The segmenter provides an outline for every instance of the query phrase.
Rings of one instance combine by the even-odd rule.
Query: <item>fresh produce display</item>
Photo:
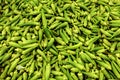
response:
[[[120,80],[120,0],[0,0],[0,80]]]

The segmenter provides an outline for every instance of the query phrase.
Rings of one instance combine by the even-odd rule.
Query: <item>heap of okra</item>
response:
[[[120,80],[120,0],[0,0],[0,80],[97,80],[106,80],[111,79]]]

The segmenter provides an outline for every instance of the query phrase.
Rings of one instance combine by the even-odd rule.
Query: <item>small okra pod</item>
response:
[[[91,30],[81,27],[80,29],[84,34],[88,35],[92,34]]]
[[[60,35],[65,42],[66,43],[68,43],[68,40],[65,36],[62,31],[62,29],[60,29]]]
[[[52,74],[60,76],[61,75],[63,75],[63,73],[59,71],[51,71]]]
[[[67,33],[67,34],[71,36],[72,34],[71,28],[70,28],[68,24],[65,28],[65,30]]]
[[[78,80],[78,77],[74,74],[76,73],[71,72],[70,75],[72,76],[73,80]]]
[[[55,30],[57,30],[61,28],[65,27],[69,24],[67,22],[63,22],[65,23],[62,23],[55,28]]]
[[[40,51],[42,50],[37,49],[37,53],[40,55],[47,61],[47,57],[45,56],[44,52]]]
[[[8,42],[9,45],[13,47],[22,48],[22,46],[17,43],[13,42]]]
[[[61,12],[70,7],[70,4],[65,4],[61,10]]]
[[[73,80],[71,76],[70,75],[69,71],[60,66],[60,68],[65,75],[66,75],[69,80]]]
[[[112,38],[116,36],[120,35],[120,29],[117,30],[113,33]]]
[[[49,28],[49,29],[53,29],[60,24],[58,21],[55,21],[55,23],[52,23]]]
[[[70,22],[69,20],[63,17],[55,17],[55,19],[59,21],[63,21]]]
[[[17,41],[21,39],[21,36],[17,36],[15,37],[11,37],[11,41]]]
[[[22,77],[24,76],[20,75],[17,80],[22,80],[24,78]]]
[[[104,80],[105,78],[105,77],[102,71],[100,69],[99,74],[99,80]]]
[[[27,27],[26,27],[24,32],[23,32],[22,36],[26,36],[27,32],[28,33],[30,26],[29,26]]]
[[[93,59],[97,59],[96,58],[95,54],[88,52],[90,51],[85,51],[85,53]]]
[[[16,69],[14,72],[11,80],[16,80],[17,76],[18,78],[18,73]]]
[[[81,53],[80,51],[79,57],[83,60],[81,61],[87,62],[88,62],[88,61],[85,55],[83,54],[86,54],[82,51]]]
[[[117,76],[118,80],[120,78],[120,74],[113,63],[112,61],[111,64],[113,73]]]
[[[43,37],[43,30],[41,29],[40,28],[38,33],[39,35],[39,42],[41,42]]]
[[[12,24],[13,23],[17,20],[21,18],[18,18],[21,16],[19,15],[16,16],[10,21],[8,25]]]
[[[41,18],[41,14],[38,14],[34,19],[35,22],[39,21]]]
[[[63,30],[63,33],[68,40],[70,40],[70,38],[66,32],[67,31]]]
[[[18,26],[39,26],[41,24],[39,22],[27,21],[29,22],[19,23]]]
[[[4,57],[0,62],[1,63],[2,63],[7,60],[12,56],[12,52],[10,52],[5,54],[4,53]]]
[[[8,70],[10,66],[11,65],[7,65],[4,70],[0,76],[0,79],[4,79],[7,75]]]
[[[114,42],[111,46],[110,51],[113,52],[115,51],[117,44],[117,42]]]
[[[99,39],[99,36],[96,36],[90,39],[91,40],[86,41],[86,45],[92,44],[93,43]]]
[[[114,61],[112,61],[113,64],[119,73],[120,73],[120,68],[118,64]]]
[[[8,74],[14,70],[20,60],[20,58],[16,58],[18,59],[14,59],[16,60],[12,62],[10,67],[8,71]]]
[[[43,9],[49,14],[53,14],[53,11],[50,9],[45,5],[44,4]]]
[[[45,80],[49,80],[50,75],[51,71],[51,66],[49,62],[46,66],[45,75]]]
[[[98,56],[104,59],[109,61],[110,60],[108,56],[102,53],[97,53]]]
[[[70,7],[71,7],[72,12],[75,13],[75,4],[73,2]]]
[[[82,43],[80,41],[79,43],[72,46],[68,46],[64,49],[76,49],[82,46]]]
[[[77,72],[78,77],[80,80],[84,80],[83,77],[84,79],[83,73],[79,72],[78,74]]]
[[[41,10],[42,18],[42,23],[44,28],[48,27],[47,26],[47,22],[46,17],[44,11],[44,9]]]
[[[108,54],[109,59],[110,59],[114,61],[116,61],[116,59],[114,55],[110,54]]]
[[[8,49],[8,47],[7,46],[3,46],[0,50],[0,56],[4,54]]]
[[[72,68],[73,66],[71,64],[69,65],[70,64],[66,65],[68,64],[64,65],[61,67],[68,69]]]
[[[48,25],[52,24],[54,22],[55,18],[56,17],[52,17],[48,22]]]
[[[83,61],[80,57],[75,60],[80,64],[84,65],[84,62]]]
[[[110,64],[109,66],[105,61],[96,60],[97,63],[107,69],[110,70],[112,69]]]
[[[11,80],[11,77],[6,77],[6,79],[4,80]]]
[[[33,47],[28,48],[23,51],[22,50],[22,54],[27,55],[25,54],[29,53],[37,47],[39,45],[36,45]]]
[[[105,35],[109,37],[113,36],[109,33],[109,32],[104,30],[104,29],[101,28],[100,31]]]
[[[55,76],[55,79],[58,80],[67,80],[69,79],[65,76],[67,75],[62,75],[64,76]]]
[[[74,73],[76,72],[78,72],[81,71],[77,68],[74,68],[74,67],[69,70]]]
[[[51,7],[54,13],[56,12],[56,7],[54,3],[53,4],[52,2]]]
[[[51,32],[48,28],[44,28],[44,30],[43,30],[45,33],[46,37],[51,38]]]
[[[104,44],[109,45],[107,46],[111,46],[111,44],[107,39],[103,39]]]
[[[88,76],[89,77],[94,78],[98,78],[98,75],[94,73],[90,72],[81,72],[84,74]]]
[[[77,63],[70,61],[67,62],[69,63],[77,68],[81,70],[84,70],[85,69],[84,65]]]
[[[51,48],[49,50],[52,54],[57,55],[58,55],[58,52]]]
[[[51,38],[47,45],[46,49],[43,51],[47,51],[51,46],[52,48],[52,46],[54,42],[54,38]]]
[[[0,41],[4,39],[5,36],[0,36]]]
[[[56,37],[55,39],[57,43],[61,44],[62,45],[66,45],[66,44],[60,37]]]
[[[38,46],[38,43],[32,43],[34,44],[30,44],[22,46],[22,48],[28,48],[36,46]]]
[[[32,73],[33,73],[35,69],[35,61],[33,60],[30,67],[29,68],[29,75],[30,77]]]
[[[41,74],[41,71],[40,71],[36,72],[36,74],[29,80],[35,80],[39,78]],[[26,80],[27,80],[27,79],[26,78]]]
[[[28,60],[28,61],[32,59],[33,57],[34,56],[30,56],[26,58],[25,58],[18,62],[18,64],[20,64]]]

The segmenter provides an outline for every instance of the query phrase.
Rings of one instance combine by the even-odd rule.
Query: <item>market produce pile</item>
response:
[[[0,80],[97,80],[103,80],[113,79],[120,80],[120,0],[0,0]]]

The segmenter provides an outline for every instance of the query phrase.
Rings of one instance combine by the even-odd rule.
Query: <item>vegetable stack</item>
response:
[[[0,80],[97,80],[120,79],[120,0],[0,0]]]

